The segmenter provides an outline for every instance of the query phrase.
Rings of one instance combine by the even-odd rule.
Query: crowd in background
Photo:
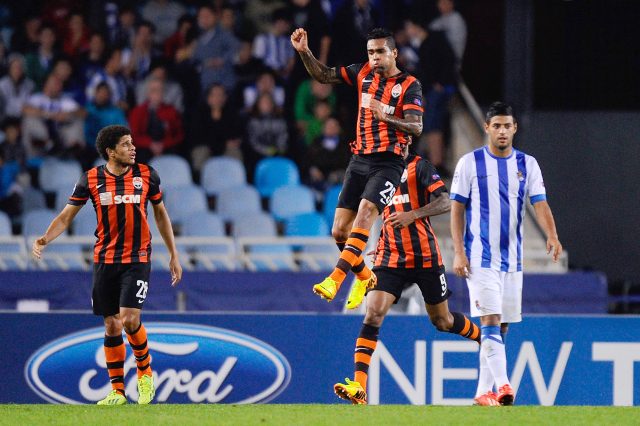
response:
[[[293,28],[304,27],[309,33],[309,46],[319,60],[333,67],[366,61],[366,34],[373,28],[383,26],[396,32],[399,67],[415,75],[422,83],[425,102],[424,134],[416,145],[418,152],[427,156],[446,175],[445,153],[447,102],[455,90],[466,41],[466,27],[452,0],[229,0],[195,1],[151,0],[144,2],[97,0],[25,0],[0,7],[0,208],[13,217],[21,214],[21,193],[26,187],[37,184],[38,167],[47,156],[76,159],[86,170],[96,164],[95,138],[99,129],[112,123],[130,126],[140,163],[166,153],[181,155],[190,161],[196,182],[205,159],[226,154],[243,160],[250,182],[256,163],[264,157],[281,155],[293,158],[301,168],[303,182],[320,192],[341,180],[350,155],[349,144],[354,135],[357,106],[354,89],[345,85],[329,86],[311,80],[288,40]]]

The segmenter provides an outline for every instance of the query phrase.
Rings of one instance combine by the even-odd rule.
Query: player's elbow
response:
[[[422,123],[416,123],[413,130],[412,136],[417,137],[421,136],[423,130],[423,126]]]

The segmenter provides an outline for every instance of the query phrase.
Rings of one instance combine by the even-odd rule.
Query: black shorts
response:
[[[446,281],[445,271],[444,267],[435,269],[413,268],[400,268],[374,267],[373,270],[377,277],[377,285],[372,291],[383,291],[396,296],[395,304],[400,298],[403,290],[414,283],[418,285],[423,296],[425,303],[432,305],[438,304],[448,299],[451,294]]]
[[[119,313],[119,308],[122,307],[142,309],[145,300],[147,295],[150,272],[150,263],[110,264],[94,263],[92,299],[93,311],[95,315],[106,316],[111,316]]]
[[[345,176],[337,207],[357,211],[362,198],[376,204],[380,213],[391,200],[400,181],[406,165],[402,157],[391,152],[384,152],[365,155],[352,155]]]

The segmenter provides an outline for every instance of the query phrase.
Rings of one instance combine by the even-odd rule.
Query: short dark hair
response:
[[[120,125],[110,125],[101,129],[98,134],[96,140],[96,149],[102,158],[108,161],[107,148],[113,149],[123,136],[132,134],[128,127]]]
[[[508,104],[504,102],[500,101],[496,101],[491,104],[485,116],[486,123],[489,123],[493,117],[498,116],[511,116],[514,118],[514,122],[516,121],[513,112],[513,108]]]
[[[396,45],[394,37],[392,32],[386,29],[382,28],[374,28],[368,33],[366,38],[367,40],[380,39],[385,39],[386,42],[390,49],[395,49]]]

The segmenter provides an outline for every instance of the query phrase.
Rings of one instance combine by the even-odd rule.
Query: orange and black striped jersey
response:
[[[392,268],[437,268],[443,265],[438,242],[428,217],[424,217],[403,228],[395,228],[390,224],[383,225],[375,256],[374,266],[382,266]],[[394,195],[383,212],[383,221],[395,212],[404,212],[417,209],[428,204],[432,196],[437,196],[448,190],[432,164],[416,155],[411,155],[407,160],[407,165]]]
[[[353,64],[339,69],[339,75],[342,80],[352,86],[357,85],[359,110],[356,133],[356,139],[352,144],[352,150],[354,154],[368,154],[389,151],[402,156],[402,147],[409,140],[410,135],[374,118],[369,106],[370,100],[375,99],[381,102],[386,113],[403,119],[406,114],[416,114],[421,116],[423,112],[422,89],[418,80],[406,72],[402,72],[390,78],[383,78],[372,70],[368,62],[363,64]]]
[[[97,225],[95,233],[97,239],[94,249],[94,263],[144,263],[150,261],[151,251],[151,235],[147,218],[147,201],[157,204],[162,201],[162,193],[160,187],[160,179],[155,169],[143,164],[133,164],[127,172],[119,176],[111,174],[104,165],[92,168],[84,173],[77,182],[68,204],[79,206],[84,205],[90,198],[96,213]]]

